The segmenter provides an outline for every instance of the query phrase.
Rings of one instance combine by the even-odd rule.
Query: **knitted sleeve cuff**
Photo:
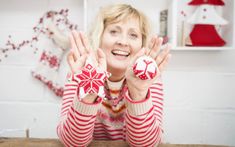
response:
[[[139,101],[135,101],[130,98],[128,90],[125,92],[125,96],[127,107],[127,109],[129,113],[130,114],[135,116],[142,115],[146,114],[152,107],[153,106],[152,101],[150,94],[150,90],[148,90],[148,95],[147,93],[146,99]]]
[[[76,82],[78,85],[78,81],[74,78],[74,74],[70,72],[68,72],[66,76],[67,83],[68,82]]]
[[[102,98],[98,97],[95,103],[89,104],[91,103],[86,103],[81,101],[77,98],[74,98],[73,102],[74,106],[73,104],[75,110],[82,114],[87,115],[96,115],[98,110],[100,107],[102,100]]]

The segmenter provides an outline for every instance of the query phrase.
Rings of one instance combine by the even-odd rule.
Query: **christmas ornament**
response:
[[[196,24],[193,29],[191,33],[190,32],[190,36],[192,44],[192,45],[197,46],[223,46],[225,45],[225,41],[220,37],[215,28],[216,27],[212,25]]]
[[[147,56],[141,56],[143,57],[139,57],[136,61],[133,67],[133,70],[134,74],[142,80],[144,80],[153,79],[157,74],[158,70],[156,62],[151,57]]]
[[[62,97],[64,89],[63,87],[64,83],[59,76],[59,70],[60,64],[65,54],[65,53],[69,48],[69,39],[68,34],[70,33],[71,29],[72,28],[68,27],[62,23],[63,24],[58,24],[58,20],[62,20],[60,15],[50,14],[50,19],[45,19],[47,20],[42,21],[43,25],[43,27],[47,28],[47,33],[49,33],[49,39],[47,43],[47,49],[44,50],[41,55],[39,62],[36,67],[36,68],[32,70],[32,76],[37,79],[41,81],[44,84],[57,95],[57,96]]]
[[[200,5],[205,4],[218,5],[224,5],[224,2],[221,0],[193,0],[188,4],[191,5]]]
[[[78,81],[79,85],[78,86],[78,94],[80,99],[82,99],[88,94],[96,93],[99,97],[104,98],[105,96],[104,87],[105,81],[110,75],[110,73],[109,73],[98,68],[99,69],[93,67],[92,60],[89,58],[88,58],[84,67],[80,72],[75,74],[74,79]]]
[[[226,25],[228,22],[226,20],[219,16],[215,10],[213,5],[200,5],[202,6],[198,6],[198,7],[191,17],[187,20],[188,23],[193,24],[205,24],[222,25]]]
[[[206,0],[202,1],[198,0],[193,0],[193,1],[189,3],[189,5],[193,5],[195,4],[199,5],[198,7],[191,17],[187,20],[188,23],[193,24],[194,24],[193,28],[187,39],[187,41],[186,45],[191,46],[223,46],[227,43],[222,39],[217,31],[216,26],[217,25],[224,25],[228,23],[228,22],[217,14],[215,10],[215,5],[220,5],[225,4],[220,0]]]
[[[32,51],[36,54],[39,50],[43,50],[39,48],[38,49],[37,43],[40,42],[41,37],[46,37],[50,39],[51,39],[52,32],[49,30],[45,24],[48,20],[54,19],[55,25],[59,27],[62,26],[67,29],[68,28],[71,30],[75,30],[77,29],[77,25],[72,24],[67,18],[69,9],[62,9],[59,11],[50,11],[46,12],[42,17],[41,16],[38,22],[33,28],[33,34],[31,38],[20,41],[14,41],[14,40],[11,34],[10,36],[9,34],[8,39],[5,44],[7,46],[3,47],[0,47],[0,62],[4,59],[2,58],[6,58],[9,56],[8,53],[14,51],[19,51],[25,47],[29,47],[34,50]],[[20,43],[15,43],[15,42],[19,42]]]
[[[60,63],[64,54],[64,50],[60,49],[62,48],[55,47],[57,48],[51,48],[47,50],[44,50],[41,56],[40,60],[38,64],[34,70],[32,70],[32,76],[37,79],[44,83],[44,84],[58,96],[62,97],[63,93],[63,89],[64,90],[62,85],[63,85],[60,81],[58,73]]]

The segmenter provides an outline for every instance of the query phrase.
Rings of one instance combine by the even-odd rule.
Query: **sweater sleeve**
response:
[[[126,127],[126,139],[130,146],[149,146],[147,147],[158,145],[161,141],[161,137],[163,132],[162,127],[162,122],[163,100],[163,91],[162,84],[160,83],[155,83],[148,89],[148,94],[145,100],[139,101],[133,101],[130,97],[127,90],[125,95],[127,107],[127,111],[125,119]]]
[[[98,108],[99,108],[102,99],[98,99],[96,103],[92,104],[87,104],[83,102],[79,101],[78,97],[77,99],[77,94],[78,82],[71,77],[69,77],[68,80],[65,85],[65,90],[63,95],[61,112],[61,116],[60,121],[57,127],[57,133],[59,138],[63,143],[66,146],[88,146],[90,142],[91,142],[93,137],[94,125]]]

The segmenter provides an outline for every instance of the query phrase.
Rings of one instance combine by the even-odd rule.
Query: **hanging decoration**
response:
[[[193,0],[188,4],[191,5],[198,5],[205,4],[216,5],[220,6],[225,4],[224,3],[222,0]]]
[[[36,43],[39,41],[40,37],[45,37],[51,38],[52,32],[49,31],[47,27],[46,28],[44,22],[52,18],[52,17],[57,18],[55,21],[57,26],[59,25],[63,25],[71,30],[75,30],[77,29],[77,25],[72,24],[67,18],[69,10],[67,9],[62,9],[59,11],[48,11],[41,17],[40,18],[36,25],[33,28],[33,34],[31,38],[20,41],[20,43],[14,43],[16,42],[12,39],[12,35],[9,35],[4,47],[0,47],[0,62],[2,61],[9,56],[9,53],[13,51],[19,51],[23,49],[25,47],[30,47],[33,51],[35,55],[40,49],[37,47]],[[59,17],[54,17],[57,16]]]
[[[62,97],[64,89],[63,88],[63,83],[59,75],[59,69],[61,61],[65,53],[69,48],[69,40],[68,35],[71,30],[76,30],[78,26],[73,24],[67,19],[69,9],[63,9],[59,11],[49,11],[44,14],[39,20],[36,26],[33,27],[33,35],[31,39],[26,40],[22,40],[20,44],[15,44],[10,34],[5,48],[0,48],[1,52],[0,61],[5,57],[6,58],[11,51],[19,51],[25,47],[29,47],[33,49],[35,54],[39,51],[42,51],[42,53],[36,68],[32,70],[32,76],[40,81],[44,84],[58,96]],[[47,47],[46,45],[43,49],[39,49],[36,43],[38,43],[42,37],[48,38]]]
[[[89,56],[88,58],[85,65],[81,71],[75,74],[74,78],[79,84],[78,88],[79,98],[82,99],[88,94],[96,93],[99,97],[103,98],[105,97],[104,86],[104,82],[107,78],[111,76],[112,75],[108,72],[101,70],[103,69],[97,68],[99,69],[94,68],[94,66],[91,58]]]
[[[189,18],[187,22],[194,25],[192,30],[188,37],[186,45],[191,46],[224,46],[226,43],[223,39],[219,34],[217,28],[216,30],[216,25],[226,25],[228,22],[216,13],[215,6],[220,6],[224,5],[224,2],[220,0],[193,0],[188,4],[194,6],[194,5],[198,6],[198,7],[191,17]]]
[[[46,21],[42,22],[44,26],[49,33],[49,37],[51,40],[47,43],[50,43],[49,47],[42,52],[40,59],[36,67],[32,72],[33,77],[39,80],[44,84],[57,95],[57,96],[62,97],[64,89],[63,86],[63,81],[59,76],[59,70],[60,64],[65,54],[65,53],[69,48],[69,39],[68,35],[72,29],[76,29],[76,27],[74,28],[75,25],[67,25],[66,21],[68,22],[67,17],[67,15],[59,15],[58,16],[56,12],[50,14],[51,17],[46,20]],[[60,20],[66,20],[65,22],[66,23],[57,23],[59,22],[63,22],[63,21]]]

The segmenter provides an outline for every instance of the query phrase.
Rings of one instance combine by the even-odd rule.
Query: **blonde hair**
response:
[[[140,28],[142,35],[142,47],[145,47],[147,43],[149,34],[150,32],[150,26],[148,18],[141,12],[136,9],[130,5],[124,4],[115,4],[117,5],[112,5],[102,8],[101,9],[99,12],[95,22],[93,25],[93,27],[90,32],[89,35],[90,42],[93,49],[97,49],[100,45],[102,35],[104,30],[106,26],[112,23],[116,23],[121,21],[129,19],[130,17],[135,18],[136,18],[139,20]]]

